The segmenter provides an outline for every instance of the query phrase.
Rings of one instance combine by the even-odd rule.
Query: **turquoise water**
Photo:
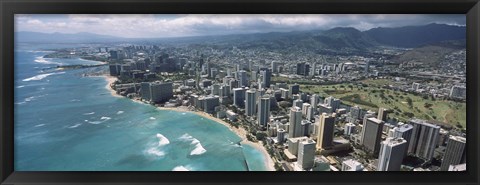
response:
[[[183,170],[208,171],[247,171],[246,160],[252,170],[265,170],[264,158],[261,152],[247,145],[241,146],[237,144],[241,139],[225,126],[195,114],[164,110],[159,110],[152,106],[134,102],[125,98],[112,96],[105,87],[107,83],[103,77],[82,77],[86,70],[105,70],[105,68],[75,70],[60,72],[56,71],[42,72],[42,68],[63,64],[94,64],[99,62],[76,59],[41,59],[47,52],[38,47],[34,48],[18,47],[15,53],[15,140],[15,171],[160,171]]]
[[[242,145],[245,157],[247,159],[248,169],[250,171],[266,171],[267,169],[264,162],[262,161],[266,161],[265,157],[262,152],[258,150],[254,147],[248,144],[244,144]]]

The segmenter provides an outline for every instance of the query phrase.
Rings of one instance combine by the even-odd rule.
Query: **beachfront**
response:
[[[243,140],[239,144],[245,145],[249,145],[255,148],[263,153],[265,159],[265,165],[268,171],[275,171],[274,165],[275,165],[271,157],[263,145],[261,141],[257,142],[248,141],[246,135],[247,137],[248,132],[242,127],[237,128],[232,126],[224,120],[217,118],[207,113],[200,111],[192,111],[187,108],[189,107],[182,106],[178,107],[174,107],[170,108],[164,107],[158,107],[159,110],[171,111],[184,112],[189,112],[197,115],[214,121],[223,125],[227,127],[238,136]],[[112,88],[112,84],[118,79],[112,76],[107,75],[103,75],[103,76],[107,82],[106,89],[110,92],[112,96],[119,97],[124,97],[117,94],[115,90]],[[147,104],[139,100],[131,99],[136,102],[139,103]]]

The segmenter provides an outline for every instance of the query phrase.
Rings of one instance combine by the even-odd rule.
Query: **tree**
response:
[[[410,108],[413,108],[413,100],[409,97],[407,97],[407,102]]]

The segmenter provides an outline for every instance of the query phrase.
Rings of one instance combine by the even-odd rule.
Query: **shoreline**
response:
[[[117,94],[115,90],[110,86],[117,80],[119,79],[116,77],[105,74],[106,75],[103,75],[99,76],[105,78],[106,82],[107,80],[107,85],[105,87],[111,94],[112,96],[117,97],[124,97],[122,96]]]
[[[211,115],[204,112],[187,110],[189,109],[188,108],[184,106],[179,106],[181,107],[174,107],[170,108],[166,107],[156,107],[160,110],[167,110],[179,112],[187,112],[192,113],[205,118],[208,119],[212,120],[223,125],[227,127],[238,136],[242,139],[240,142],[241,145],[249,145],[260,151],[263,155],[265,159],[264,163],[267,170],[268,171],[275,171],[274,163],[271,157],[264,146],[262,145],[262,141],[257,142],[253,142],[246,139],[247,131],[242,127],[236,128],[230,125],[230,124],[223,120],[215,117]]]
[[[177,107],[156,107],[157,109],[162,110],[167,110],[179,112],[187,112],[195,114],[204,118],[209,119],[225,126],[231,131],[235,133],[239,137],[241,138],[240,144],[250,145],[263,153],[265,160],[265,166],[268,171],[275,171],[274,163],[271,157],[265,148],[260,141],[256,143],[247,140],[246,136],[248,132],[242,127],[236,128],[230,125],[230,124],[223,120],[213,116],[207,113],[199,111],[193,111],[188,109],[188,107],[182,106]],[[127,98],[120,95],[116,94],[116,92],[111,86],[117,79],[116,77],[106,74],[99,76],[104,78],[107,82],[107,85],[105,87],[111,94],[112,96],[117,97]],[[130,99],[135,102],[145,104],[150,105],[137,99]]]

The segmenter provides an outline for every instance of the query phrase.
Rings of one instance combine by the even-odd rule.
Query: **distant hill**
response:
[[[269,49],[300,49],[320,51],[327,51],[337,53],[354,51],[361,52],[377,47],[388,46],[410,48],[420,47],[425,45],[439,43],[444,41],[457,40],[465,40],[466,36],[466,27],[441,24],[429,24],[421,26],[409,26],[393,28],[374,28],[363,32],[351,27],[339,27],[327,30],[315,30],[303,31],[242,34],[210,36],[179,37],[177,38],[144,38],[132,39],[103,35],[88,33],[67,34],[57,33],[16,32],[15,37],[17,41],[22,42],[45,43],[95,43],[118,42],[144,43],[157,44],[155,43],[172,44],[201,44],[234,45],[240,48],[250,48],[261,47]]]
[[[322,32],[317,35],[313,36],[314,39],[324,45],[328,48],[333,49],[338,49],[353,48],[361,50],[367,48],[375,47],[379,45],[377,42],[360,31],[354,28],[348,27],[338,27],[340,28],[335,28],[328,30]]]
[[[394,28],[374,28],[364,32],[364,33],[378,42],[378,43],[391,46],[412,48],[417,47],[428,44],[437,43],[442,41],[453,40],[460,40],[466,38],[466,27],[462,26],[456,26],[441,24],[427,24],[429,25],[417,26],[409,26]]]
[[[440,62],[444,60],[444,56],[451,53],[465,48],[466,44],[465,40],[458,40],[454,41],[444,41],[423,46],[413,49],[395,57],[391,59],[392,62],[399,63],[403,63],[413,61],[422,63],[427,64],[435,64]]]
[[[125,40],[124,38],[105,35],[96,34],[84,32],[77,33],[73,34],[59,33],[51,33],[29,32],[15,32],[14,36],[16,42],[32,43],[97,43],[114,42],[118,41]]]

